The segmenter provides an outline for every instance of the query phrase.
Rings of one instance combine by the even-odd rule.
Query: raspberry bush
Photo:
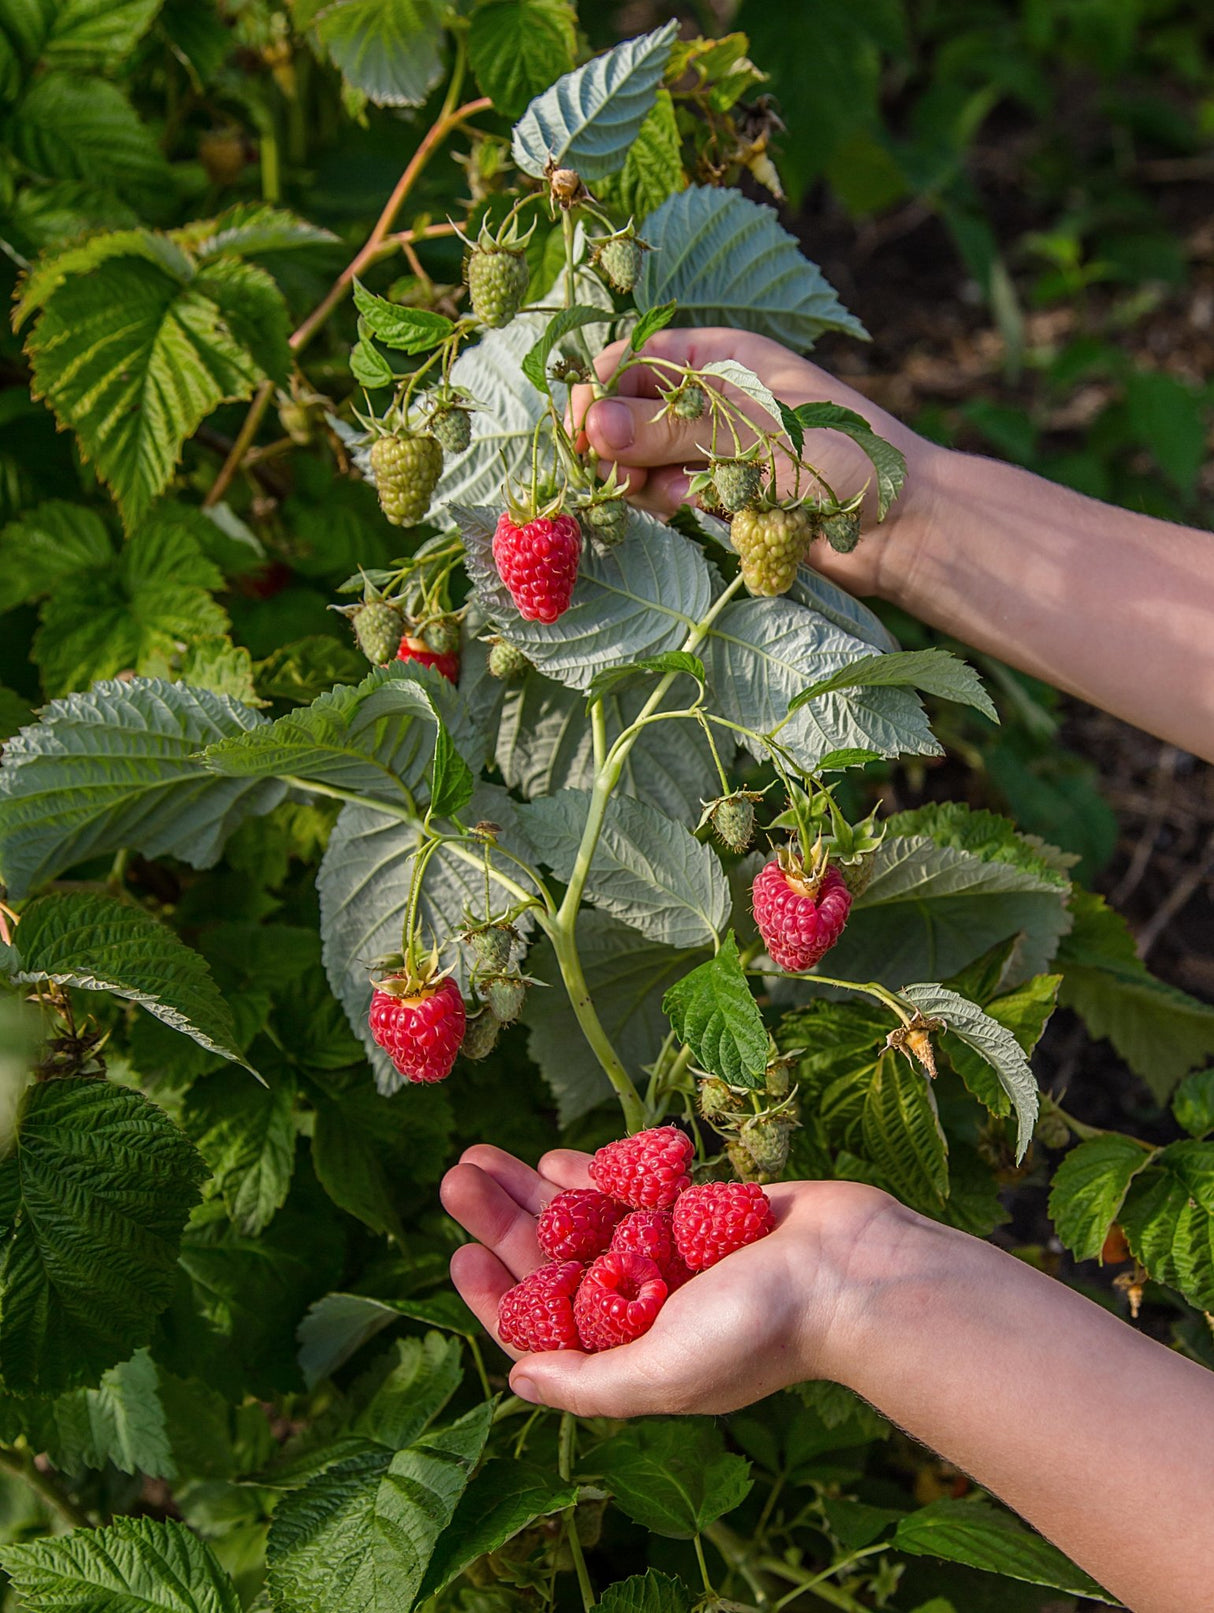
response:
[[[26,130],[6,153],[4,239],[18,297],[1,412],[31,446],[0,482],[5,625],[31,661],[6,651],[0,817],[4,1218],[0,1222],[0,1560],[20,1608],[527,1613],[556,1606],[686,1613],[703,1598],[772,1613],[800,1595],[837,1608],[962,1609],[976,1584],[1018,1609],[1103,1593],[1048,1545],[978,1498],[838,1385],[810,1383],[721,1422],[577,1423],[504,1394],[504,1358],[449,1289],[437,1180],[462,1145],[483,1138],[533,1157],[559,1139],[595,1152],[594,1191],[564,1193],[540,1221],[545,1264],[505,1297],[500,1334],[517,1348],[621,1348],[659,1321],[665,1297],[770,1228],[766,1185],[785,1175],[863,1179],[980,1236],[1001,1227],[1012,1183],[1045,1184],[1061,1246],[1122,1261],[1128,1300],[1163,1294],[1177,1346],[1211,1362],[1202,1314],[1214,1311],[1214,1098],[1203,1074],[1214,1018],[1146,973],[1119,918],[1072,879],[1069,858],[1003,819],[952,802],[881,817],[873,784],[942,752],[928,717],[997,713],[976,672],[943,647],[901,651],[880,619],[814,570],[815,549],[863,543],[859,500],[838,497],[814,462],[826,431],[864,450],[882,519],[903,484],[901,455],[841,406],[787,404],[739,362],[679,365],[645,349],[666,325],[732,322],[806,351],[822,331],[865,334],[774,214],[732,184],[775,179],[745,37],[686,38],[669,24],[588,58],[566,0],[486,0],[454,10],[377,0],[272,7],[43,4],[17,28],[0,0],[0,89]],[[572,384],[609,396],[641,364],[659,375],[657,410],[697,424],[706,466],[670,527],[630,505],[569,418]],[[1060,995],[1167,1100],[1189,1140],[1150,1144],[1092,1127],[1037,1090],[1029,1058]],[[90,106],[110,168],[37,133]],[[383,161],[395,163],[377,220],[356,240],[350,210]],[[626,344],[612,374],[593,366],[611,340]]]

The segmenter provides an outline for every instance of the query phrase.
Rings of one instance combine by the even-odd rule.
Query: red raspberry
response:
[[[755,1184],[720,1182],[689,1188],[679,1199],[673,1211],[673,1227],[678,1252],[692,1272],[705,1270],[733,1252],[764,1237],[773,1230],[774,1223],[770,1203],[762,1188]]]
[[[374,989],[369,1014],[369,1024],[374,1041],[387,1053],[398,1072],[412,1082],[439,1083],[449,1075],[463,1039],[467,1012],[456,981],[449,976],[410,995],[398,995],[379,986]]]
[[[691,1181],[688,1170],[694,1151],[690,1138],[672,1125],[641,1132],[608,1144],[596,1151],[589,1168],[591,1179],[600,1190],[634,1209],[668,1209]]]
[[[598,1257],[586,1271],[573,1303],[573,1313],[582,1347],[590,1352],[604,1350],[635,1340],[650,1329],[667,1296],[667,1286],[656,1264],[642,1256],[628,1253],[609,1252]]]
[[[460,664],[459,654],[433,651],[420,639],[406,634],[401,638],[396,657],[398,661],[412,661],[424,666],[432,666],[443,676],[453,683],[458,683]]]
[[[782,970],[797,973],[811,969],[838,940],[845,926],[853,898],[838,870],[831,866],[815,881],[801,878],[798,865],[787,871],[776,858],[761,868],[752,885],[752,903],[756,923],[771,958]]]
[[[653,1261],[667,1285],[668,1292],[673,1292],[693,1276],[678,1253],[674,1236],[672,1214],[664,1210],[638,1210],[627,1214],[614,1230],[609,1248],[612,1252],[637,1254]]]
[[[569,607],[577,578],[582,545],[580,526],[576,518],[568,514],[539,518],[519,527],[507,512],[500,515],[492,545],[494,559],[500,575],[521,615],[527,620],[554,623]]]
[[[549,1259],[588,1261],[605,1252],[611,1242],[613,1230],[625,1212],[624,1208],[605,1194],[593,1189],[565,1191],[557,1195],[541,1212],[537,1220],[536,1232],[540,1247]]]
[[[503,1342],[524,1353],[581,1348],[574,1318],[573,1300],[582,1276],[583,1266],[575,1260],[542,1266],[505,1293],[499,1302],[498,1331]]]

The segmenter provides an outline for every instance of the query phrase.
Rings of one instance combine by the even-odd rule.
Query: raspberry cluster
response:
[[[760,1186],[735,1183],[691,1184],[692,1143],[676,1126],[664,1126],[616,1141],[598,1150],[589,1166],[594,1188],[562,1191],[539,1213],[536,1237],[548,1261],[501,1297],[498,1332],[505,1343],[522,1352],[575,1349],[596,1353],[632,1341],[649,1330],[670,1293],[727,1255],[764,1236],[774,1228],[770,1202]]]

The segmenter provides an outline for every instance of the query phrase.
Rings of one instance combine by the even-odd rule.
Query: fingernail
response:
[[[528,1377],[511,1377],[511,1387],[515,1395],[519,1398],[530,1403],[538,1403],[539,1393],[533,1382]]]
[[[625,404],[616,401],[604,400],[595,404],[590,412],[588,423],[594,435],[606,449],[615,452],[631,446],[634,440],[634,428],[632,412]]]
[[[688,502],[690,483],[689,478],[684,475],[678,474],[671,477],[667,484],[666,490],[671,503],[680,504]]]

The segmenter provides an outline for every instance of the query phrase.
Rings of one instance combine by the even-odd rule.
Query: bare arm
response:
[[[1206,1613],[1214,1576],[1214,1375],[1145,1337],[1083,1297],[980,1240],[923,1219],[873,1188],[845,1182],[801,1182],[769,1188],[778,1224],[774,1235],[733,1255],[671,1296],[650,1333],[629,1345],[597,1355],[563,1352],[523,1357],[511,1372],[519,1396],[588,1417],[727,1412],[796,1381],[816,1376],[843,1382],[1010,1504],[1136,1613]],[[540,1175],[495,1148],[472,1148],[443,1184],[443,1202],[480,1242],[457,1251],[452,1274],[466,1300],[492,1333],[501,1292],[542,1262],[534,1231],[534,1214],[560,1187],[589,1186],[586,1155],[561,1151],[545,1156]]]
[[[855,409],[907,455],[907,488],[884,525],[874,526],[852,556],[838,556],[820,542],[810,562],[851,591],[881,596],[936,626],[1206,759],[1214,759],[1214,535],[1107,506],[1012,466],[931,445],[848,387],[771,341],[731,330],[662,332],[650,345],[660,355],[692,363],[730,356],[749,366],[788,404],[827,398]],[[629,473],[640,500],[661,511],[673,510],[686,495],[684,468],[700,462],[696,422],[653,421],[653,377],[640,369],[624,376],[625,397],[592,405],[588,389],[577,389],[573,407],[595,449]],[[856,491],[872,473],[858,448],[833,433],[815,433],[806,449],[841,494]],[[620,351],[613,347],[600,360],[601,373],[610,374]]]

